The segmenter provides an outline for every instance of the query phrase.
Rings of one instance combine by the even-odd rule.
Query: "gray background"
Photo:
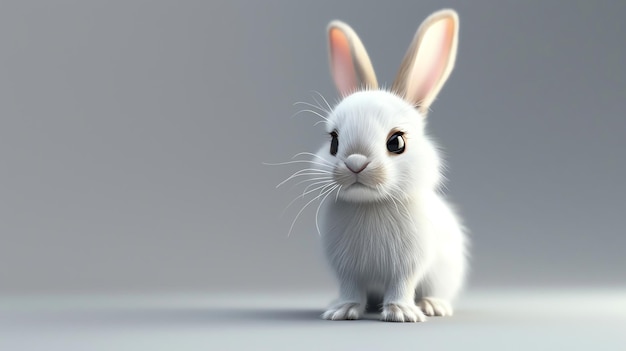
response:
[[[455,7],[461,18],[460,46],[455,70],[432,108],[430,130],[445,149],[450,167],[447,193],[459,208],[473,234],[471,286],[623,286],[626,276],[624,219],[626,134],[625,1],[421,1],[374,1],[1,1],[0,15],[0,293],[147,291],[185,291],[303,289],[332,289],[335,284],[320,255],[312,210],[304,213],[288,239],[287,230],[299,207],[280,213],[299,190],[273,187],[297,168],[262,166],[262,162],[283,162],[299,151],[314,151],[326,138],[314,115],[293,117],[296,101],[313,102],[310,90],[317,90],[333,102],[337,98],[327,67],[325,25],[335,17],[349,22],[359,34],[369,52],[380,81],[390,83],[417,26],[429,13],[443,7]]]

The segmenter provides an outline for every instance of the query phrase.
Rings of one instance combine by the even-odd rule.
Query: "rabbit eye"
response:
[[[403,135],[405,134],[401,132],[395,132],[395,133],[391,135],[387,142],[387,148],[389,152],[396,154],[400,154],[404,152],[405,148],[405,141]]]
[[[338,150],[338,137],[337,133],[333,131],[330,134],[332,138],[330,147],[330,151],[331,155],[335,156]]]

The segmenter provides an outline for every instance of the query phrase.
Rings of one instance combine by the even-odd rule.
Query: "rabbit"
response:
[[[454,10],[444,9],[430,15],[419,27],[390,90],[379,89],[374,70],[363,45],[353,30],[345,23],[334,20],[327,27],[331,75],[342,98],[323,120],[330,138],[312,158],[313,170],[322,176],[318,227],[325,256],[339,283],[339,298],[321,317],[328,320],[356,320],[372,307],[381,310],[381,320],[393,322],[422,322],[429,316],[448,316],[453,314],[452,304],[464,285],[467,268],[467,233],[456,214],[439,192],[442,179],[442,162],[436,145],[425,131],[427,113],[431,104],[447,79],[455,62],[458,39],[458,15]],[[382,306],[367,306],[377,295],[382,301]]]

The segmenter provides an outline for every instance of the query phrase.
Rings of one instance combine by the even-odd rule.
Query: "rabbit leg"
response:
[[[463,260],[438,260],[433,266],[416,290],[416,298],[417,304],[427,316],[449,316],[453,315],[453,308],[451,303],[456,297],[464,284],[465,276],[465,266]]]
[[[357,283],[349,279],[345,279],[340,282],[340,297],[327,311],[322,314],[322,318],[328,320],[353,320],[360,319],[364,312],[366,304],[366,290]]]
[[[426,317],[420,308],[417,307],[414,300],[417,275],[412,276],[399,279],[389,285],[385,293],[381,318],[383,321],[396,322],[422,322],[426,320]]]

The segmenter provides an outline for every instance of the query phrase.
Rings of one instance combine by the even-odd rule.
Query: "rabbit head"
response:
[[[337,21],[331,22],[328,27],[328,35],[331,73],[337,88],[343,98],[327,117],[326,124],[329,140],[318,152],[316,156],[320,161],[320,169],[331,172],[337,191],[337,199],[354,202],[396,201],[419,193],[421,189],[430,190],[437,187],[441,178],[441,162],[435,145],[425,132],[425,125],[428,109],[448,77],[454,65],[458,38],[458,15],[452,10],[441,10],[428,17],[419,28],[404,58],[390,91],[379,89],[374,70],[363,45],[354,31],[347,24]]]

